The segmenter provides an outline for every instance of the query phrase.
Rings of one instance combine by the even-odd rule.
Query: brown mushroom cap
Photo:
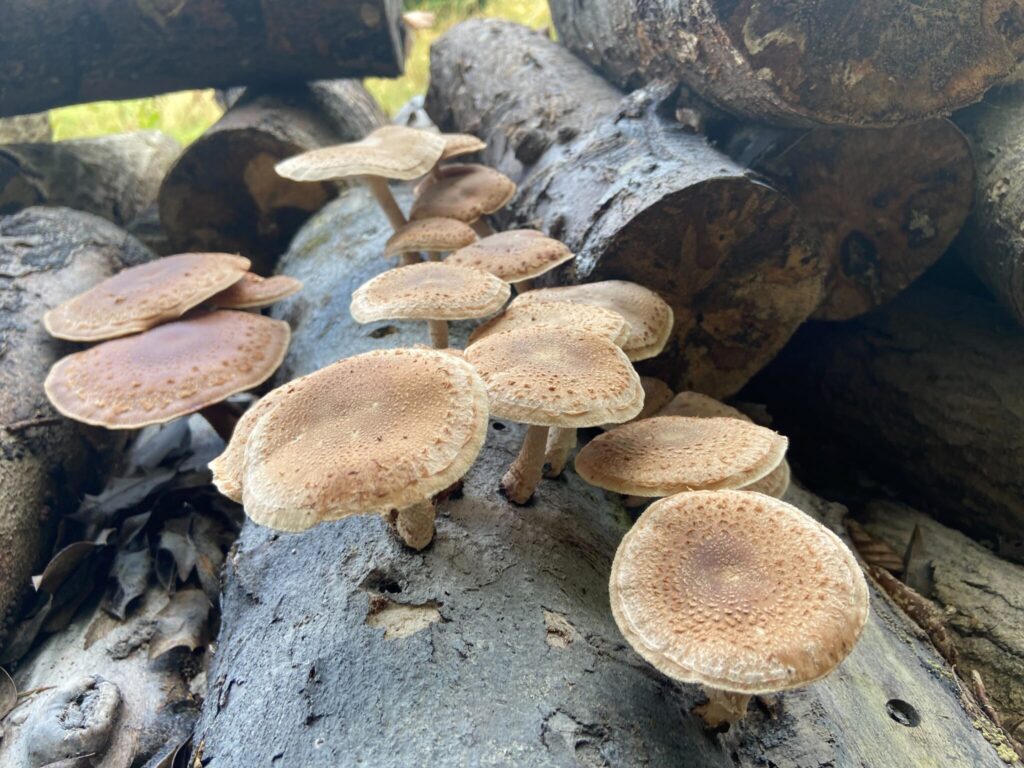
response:
[[[610,309],[622,315],[630,325],[630,335],[622,348],[633,362],[657,356],[664,349],[673,329],[674,317],[672,308],[654,292],[640,285],[625,281],[609,280],[569,286],[535,289],[522,295],[523,301],[548,300],[592,304]]]
[[[446,252],[455,250],[476,241],[476,234],[470,226],[463,222],[453,219],[434,217],[410,222],[393,234],[388,240],[385,247],[385,256],[390,257],[401,254],[421,251],[432,252]]]
[[[388,349],[347,358],[292,383],[290,392],[282,397],[258,421],[248,437],[244,462],[243,499],[246,512],[257,523],[284,530],[302,530],[319,522],[353,515],[402,509],[432,497],[463,476],[477,456],[486,438],[488,413],[486,390],[470,364],[442,351],[419,349]]]
[[[441,135],[445,142],[445,146],[440,161],[444,161],[459,156],[475,153],[481,151],[487,147],[487,143],[472,134],[458,133],[445,133]]]
[[[362,285],[353,293],[350,309],[353,318],[360,324],[384,319],[443,320],[470,319],[484,317],[499,311],[510,296],[510,286],[492,275],[476,270],[448,265],[441,262],[424,262],[392,269],[376,276]]]
[[[302,282],[290,276],[278,275],[266,278],[247,271],[238,282],[211,297],[208,303],[221,309],[252,309],[265,307],[296,293],[302,288]]]
[[[496,333],[469,346],[465,352],[466,359],[475,366],[487,386],[493,415],[521,423],[542,426],[583,427],[632,418],[643,406],[643,392],[638,376],[622,350],[606,338],[583,330],[542,324]]]
[[[619,493],[645,497],[666,496],[684,491],[740,488],[765,476],[779,464],[789,443],[786,438],[766,428],[742,420],[726,418],[663,417],[659,416],[619,426],[595,438],[579,451],[575,464],[577,472],[587,483]]]
[[[416,220],[434,217],[453,218],[467,223],[471,223],[504,207],[515,196],[516,184],[503,174],[487,166],[476,164],[453,164],[442,167],[439,177],[429,176],[419,186],[418,195],[410,211],[409,220]]]
[[[167,323],[139,335],[112,340],[60,359],[51,369],[44,386],[51,403],[61,413],[77,421],[113,429],[133,429],[164,422],[196,411],[264,382],[281,364],[291,335],[287,323],[247,312],[220,310],[191,318]]]
[[[274,168],[279,176],[296,181],[322,181],[357,176],[373,176],[398,180],[410,180],[428,173],[442,155],[446,142],[439,133],[401,126],[391,125],[378,128],[359,141],[311,150],[279,162]]]
[[[719,690],[758,694],[798,687],[825,676],[851,652],[868,617],[869,597],[865,580],[853,555],[835,534],[793,506],[764,495],[742,491],[703,491],[676,495],[653,503],[624,537],[614,559],[610,582],[611,606],[616,623],[633,648],[660,671],[680,681],[703,684]]]
[[[222,253],[186,253],[161,258],[125,269],[46,313],[43,321],[48,332],[55,337],[75,341],[98,341],[144,331],[163,322],[177,318],[241,279],[250,267],[249,260],[239,256]]]
[[[512,301],[503,313],[476,328],[467,340],[471,344],[495,333],[538,324],[547,324],[584,330],[603,336],[620,346],[628,335],[629,326],[621,315],[610,310],[591,305],[539,301],[524,303],[517,298]]]
[[[562,243],[535,230],[527,229],[516,229],[493,234],[463,247],[449,255],[444,261],[452,264],[471,267],[486,271],[508,282],[513,283],[537,277],[574,258],[574,254]]]

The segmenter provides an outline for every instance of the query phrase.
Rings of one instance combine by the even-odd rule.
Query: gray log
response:
[[[25,142],[37,142],[50,141],[52,137],[52,131],[49,114],[45,112],[0,119],[0,143]]]

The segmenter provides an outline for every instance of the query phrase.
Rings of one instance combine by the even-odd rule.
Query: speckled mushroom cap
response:
[[[115,429],[133,429],[164,422],[194,412],[264,382],[281,364],[291,335],[287,323],[247,312],[220,310],[191,318],[164,324],[138,335],[109,341],[61,359],[52,368],[43,386],[53,406],[65,416],[85,423]]]
[[[619,493],[645,497],[661,497],[685,491],[740,488],[765,476],[779,464],[788,446],[787,439],[771,430],[745,421],[727,418],[663,417],[659,416],[619,426],[595,438],[580,450],[575,463],[577,474],[590,484]]]
[[[535,230],[527,229],[516,229],[493,234],[459,249],[448,256],[445,261],[453,264],[481,269],[509,282],[517,282],[537,277],[574,258],[574,254],[562,243]]]
[[[252,309],[265,307],[297,293],[302,287],[302,282],[290,276],[278,275],[266,278],[247,271],[238,282],[211,297],[207,303],[225,309]]]
[[[622,348],[633,362],[657,356],[664,348],[673,330],[674,316],[672,308],[654,292],[643,286],[626,281],[609,280],[569,286],[536,289],[522,295],[523,301],[550,300],[592,304],[616,311],[624,317],[630,325],[630,335]]]
[[[649,418],[654,415],[672,399],[673,393],[667,384],[661,380],[653,377],[641,376],[640,380],[645,393],[643,410],[630,421],[636,421]],[[617,424],[608,424],[601,427],[606,430],[614,428]]]
[[[591,305],[539,301],[524,303],[517,298],[512,301],[503,313],[481,325],[473,331],[468,340],[470,345],[495,333],[538,324],[547,324],[585,330],[602,336],[621,346],[629,332],[629,326],[621,315],[610,310]]]
[[[395,232],[388,240],[385,246],[385,256],[390,257],[405,253],[424,251],[429,252],[446,252],[455,250],[476,241],[477,235],[468,224],[454,219],[434,217],[410,222]]]
[[[464,475],[482,448],[487,433],[487,396],[482,381],[468,363],[443,351],[422,349],[379,350],[344,359],[291,384],[291,390],[258,419],[245,448],[243,490],[244,509],[255,522],[282,530],[301,530],[326,520],[408,507],[442,491]]]
[[[467,223],[471,223],[504,207],[515,196],[516,184],[503,174],[487,166],[476,164],[452,164],[442,167],[440,177],[429,176],[418,186],[418,195],[410,210],[409,219],[414,220],[435,217],[453,218]]]
[[[743,487],[742,490],[752,491],[761,493],[778,498],[782,498],[788,490],[791,482],[791,471],[788,461],[783,459],[773,470],[762,478]]]
[[[610,583],[611,606],[616,623],[632,647],[657,669],[677,680],[740,693],[761,694],[802,686],[826,675],[851,652],[867,619],[870,594],[855,557],[835,534],[793,506],[765,495],[741,491],[703,491],[676,495],[653,503],[623,538],[613,561]]]
[[[440,159],[442,161],[448,160],[455,157],[475,153],[481,151],[487,147],[487,143],[472,134],[458,133],[443,133],[442,137],[446,143]]]
[[[362,285],[353,293],[350,310],[353,317],[359,324],[385,319],[430,320],[453,320],[485,317],[499,311],[510,297],[510,286],[492,275],[476,270],[448,265],[440,262],[423,262],[416,264],[398,267],[378,275]]]
[[[44,324],[48,332],[55,337],[75,341],[95,341],[113,338],[139,332],[180,316],[241,279],[250,267],[249,259],[225,253],[186,253],[165,257],[125,269],[46,313],[44,317]]]
[[[445,142],[439,133],[409,127],[392,125],[378,128],[360,141],[314,149],[279,162],[274,168],[279,176],[296,181],[322,181],[357,176],[375,176],[397,180],[411,180],[429,172],[444,152]]]
[[[577,329],[542,324],[496,333],[467,347],[465,354],[467,360],[476,367],[486,385],[493,415],[526,424],[565,427],[586,427],[612,421],[620,422],[635,416],[643,406],[643,391],[637,374],[621,349],[603,336]]]

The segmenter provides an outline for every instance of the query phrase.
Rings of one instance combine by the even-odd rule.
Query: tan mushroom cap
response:
[[[238,282],[211,297],[209,303],[219,308],[228,309],[251,309],[265,307],[297,293],[302,287],[302,282],[290,276],[278,275],[266,278],[247,271]]]
[[[749,422],[727,418],[663,417],[659,416],[619,426],[595,438],[579,451],[575,464],[577,472],[587,483],[619,493],[645,497],[658,497],[686,491],[740,488],[764,477],[778,465],[785,453],[788,443],[784,436]]]
[[[788,461],[783,459],[773,470],[762,478],[743,487],[742,490],[757,492],[778,498],[782,498],[788,490],[791,482],[791,471]]]
[[[390,257],[401,254],[421,251],[432,252],[446,252],[455,250],[476,241],[476,234],[468,224],[454,219],[434,217],[410,222],[393,234],[388,240],[385,246],[385,256]]]
[[[550,300],[592,304],[616,311],[624,317],[630,325],[631,333],[622,348],[633,362],[654,357],[661,353],[670,337],[674,323],[673,309],[654,292],[643,286],[625,281],[609,280],[569,286],[536,289],[523,294],[523,301]]]
[[[398,180],[410,180],[428,173],[442,155],[446,143],[439,133],[402,126],[391,125],[378,128],[359,141],[311,150],[279,162],[274,168],[279,176],[296,181],[322,181],[357,176],[374,176]]]
[[[530,425],[569,427],[587,427],[613,421],[618,422],[631,418],[642,409],[643,391],[638,376],[622,350],[606,338],[583,330],[542,324],[496,333],[469,346],[465,351],[466,359],[476,367],[488,390],[492,412],[495,416]]]
[[[637,421],[649,418],[659,412],[673,397],[673,392],[666,383],[659,379],[641,375],[640,380],[645,393],[643,410],[631,421]],[[609,430],[619,425],[616,424],[607,424],[600,427],[605,430]]]
[[[43,321],[48,332],[55,337],[75,341],[98,341],[139,332],[180,316],[240,280],[250,267],[250,260],[236,255],[221,253],[185,253],[165,257],[125,269],[46,313]]]
[[[539,231],[528,229],[516,229],[490,235],[459,249],[444,259],[448,263],[481,269],[511,283],[537,277],[576,257],[568,247],[559,241],[548,237]]]
[[[539,301],[524,303],[517,298],[512,301],[503,313],[476,328],[469,337],[468,342],[472,344],[495,333],[538,324],[547,324],[585,330],[607,338],[620,347],[628,335],[629,327],[623,317],[617,313],[600,307],[589,305]]]
[[[626,639],[645,659],[669,677],[726,691],[759,694],[799,687],[825,676],[851,652],[866,622],[870,603],[867,586],[854,556],[835,534],[792,505],[764,495],[742,491],[705,491],[675,495],[651,504],[621,542],[612,565],[610,596],[614,618]]]
[[[359,324],[385,319],[430,320],[453,320],[485,317],[500,310],[510,297],[510,286],[492,275],[476,270],[448,265],[441,262],[424,262],[392,269],[376,276],[359,287],[353,294],[350,310],[353,317]]]
[[[344,359],[291,384],[291,388],[256,423],[245,448],[243,491],[244,510],[257,523],[283,530],[301,530],[327,520],[409,507],[442,491],[464,475],[482,448],[487,433],[487,396],[481,379],[468,363],[442,351],[421,349],[392,349],[375,351]]]
[[[487,166],[476,164],[451,164],[440,169],[441,175],[437,177],[429,176],[419,185],[417,197],[411,208],[409,219],[414,220],[434,217],[453,218],[467,223],[471,223],[504,207],[515,196],[516,184],[503,174]]]
[[[458,133],[445,133],[441,135],[445,142],[445,146],[440,159],[442,161],[448,160],[455,157],[475,153],[481,151],[487,147],[487,143],[472,134]]]
[[[196,411],[263,382],[281,365],[291,334],[287,323],[247,312],[220,310],[191,318],[168,323],[135,336],[112,340],[61,359],[52,368],[45,382],[45,391],[54,407],[65,416],[85,423],[116,429],[133,429],[164,422]]]

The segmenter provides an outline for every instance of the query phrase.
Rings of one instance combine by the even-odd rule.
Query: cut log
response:
[[[119,434],[83,426],[58,415],[47,401],[42,384],[51,364],[74,347],[47,336],[41,321],[44,311],[89,288],[122,267],[147,261],[153,255],[124,231],[96,216],[60,208],[31,208],[9,217],[0,217],[0,359],[0,507],[0,616],[6,614],[27,587],[48,530],[60,515],[76,508],[80,495],[103,481],[103,467],[112,450],[122,443]]]
[[[0,144],[13,143],[42,142],[52,140],[52,131],[49,114],[45,112],[35,114],[18,116],[0,119]]]
[[[303,222],[337,193],[338,185],[327,183],[299,183],[280,178],[273,169],[276,162],[309,149],[358,139],[387,121],[378,105],[358,81],[339,80],[316,82],[279,89],[249,90],[235,101],[222,118],[184,152],[164,180],[159,196],[161,224],[175,251],[216,251],[240,253],[253,260],[256,271],[267,274]]]
[[[765,175],[774,186],[791,198],[820,236],[823,254],[830,266],[824,300],[813,316],[820,319],[841,320],[852,318],[892,299],[938,260],[960,230],[972,207],[975,180],[974,159],[967,139],[949,120],[941,119],[890,129],[864,130],[818,129],[805,132],[730,122],[712,129],[713,140],[739,163]]]
[[[723,398],[734,393],[773,356],[819,303],[825,265],[790,201],[765,184],[750,179],[748,171],[662,113],[674,95],[650,88],[626,99],[566,50],[531,29],[500,21],[470,21],[452,28],[433,46],[427,108],[440,127],[474,133],[489,142],[485,160],[517,181],[521,188],[509,207],[509,224],[536,227],[565,242],[578,256],[557,274],[564,282],[628,279],[658,291],[675,311],[676,329],[663,356],[639,366],[645,372],[669,382],[673,389],[693,389]]]
[[[163,177],[181,151],[180,145],[173,139],[157,131],[144,131],[94,138],[47,143],[0,145],[0,214],[9,214],[36,205],[68,207],[97,215],[121,226],[127,225],[155,201]]]
[[[1002,765],[995,749],[965,716],[951,670],[877,591],[872,615],[858,648],[830,678],[752,708],[749,718],[723,736],[707,737],[687,711],[701,698],[696,687],[676,685],[647,666],[628,648],[611,619],[607,590],[611,557],[629,522],[620,505],[567,470],[563,480],[543,483],[532,506],[512,507],[497,492],[498,481],[518,448],[522,427],[495,422],[483,453],[467,477],[462,497],[443,503],[435,543],[419,554],[400,547],[379,517],[357,517],[290,536],[246,523],[226,574],[221,633],[195,742],[204,764],[226,768],[270,760],[309,768],[355,763],[377,766],[442,765],[545,765],[819,766]],[[355,286],[389,266],[380,256],[391,229],[366,190],[353,188],[306,224],[281,264],[281,271],[305,280],[307,288],[275,312],[298,324],[283,375],[294,376],[355,352],[423,341],[420,323],[356,326],[345,311]],[[843,510],[796,489],[790,500],[836,527]]]
[[[124,99],[195,88],[282,84],[324,78],[399,75],[404,58],[400,27],[401,4],[396,0],[267,0],[255,4],[246,0],[189,0],[160,4],[130,0],[41,0],[32,3],[4,2],[0,42],[0,116],[21,114],[63,105],[111,99]]]
[[[561,41],[620,85],[634,88],[660,76],[682,81],[710,101],[734,113],[765,123],[802,126],[825,124],[860,126],[890,126],[942,115],[981,98],[986,89],[1008,75],[1024,54],[1024,12],[1018,0],[976,0],[951,4],[942,0],[863,0],[857,3],[759,0],[741,3],[730,0],[654,0],[638,4],[629,0],[586,1],[551,0],[551,13]]]

